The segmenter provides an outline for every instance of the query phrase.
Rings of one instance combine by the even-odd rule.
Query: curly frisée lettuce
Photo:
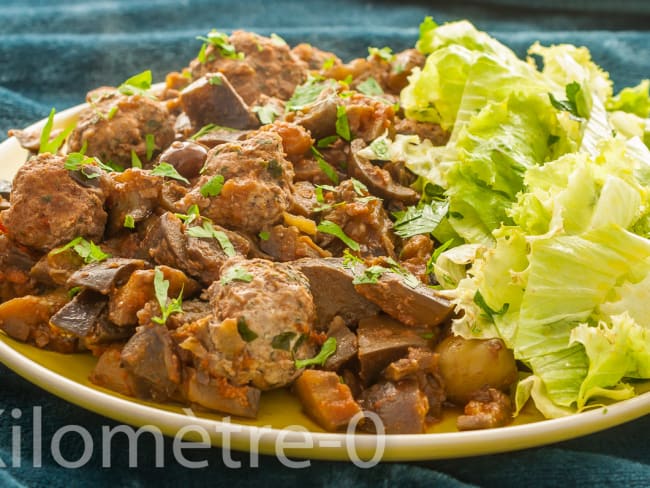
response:
[[[524,368],[514,395],[517,411],[531,398],[546,417],[557,417],[635,395],[627,379],[650,379],[650,319],[644,307],[650,300],[650,152],[647,148],[650,106],[647,80],[614,96],[609,75],[594,63],[587,48],[567,45],[544,47],[536,43],[525,60],[466,21],[438,25],[430,19],[424,19],[416,47],[428,57],[423,67],[414,71],[400,97],[406,118],[438,124],[451,133],[448,144],[437,147],[415,136],[383,136],[366,149],[368,158],[404,162],[419,178],[419,187],[436,186],[449,205],[443,222],[462,244],[441,252],[431,266],[445,296],[455,303],[458,314],[452,326],[454,332],[467,338],[502,338]]]

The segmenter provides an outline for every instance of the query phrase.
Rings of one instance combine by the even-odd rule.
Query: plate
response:
[[[509,427],[477,431],[458,432],[455,427],[456,412],[450,412],[425,434],[376,436],[365,434],[324,432],[302,412],[298,400],[285,390],[267,392],[263,394],[259,415],[255,420],[225,417],[215,414],[195,411],[172,404],[157,404],[123,396],[89,383],[88,377],[96,360],[89,354],[66,355],[41,350],[14,340],[0,332],[0,361],[32,383],[70,402],[97,413],[132,426],[154,428],[169,436],[178,436],[192,440],[209,439],[213,445],[231,449],[295,458],[342,460],[350,460],[361,466],[383,461],[408,461],[450,458],[497,453],[533,447],[586,435],[630,421],[650,413],[650,381],[636,384],[638,396],[612,405],[557,419],[545,420],[530,403]],[[0,177],[9,180],[28,155],[13,137],[0,144]],[[74,120],[84,104],[59,113],[55,118],[55,127],[62,127]],[[30,128],[41,128],[46,123],[44,119]]]

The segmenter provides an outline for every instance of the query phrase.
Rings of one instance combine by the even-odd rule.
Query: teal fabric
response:
[[[367,46],[388,46],[398,50],[414,45],[418,24],[426,14],[441,22],[465,17],[515,49],[521,56],[535,39],[545,44],[567,42],[589,46],[595,60],[611,73],[617,88],[637,83],[650,75],[650,3],[643,0],[545,0],[476,0],[472,2],[326,0],[300,1],[152,0],[147,2],[103,1],[0,0],[0,141],[9,128],[20,127],[46,116],[52,106],[60,110],[80,103],[88,90],[102,84],[115,84],[144,69],[152,69],[158,82],[166,72],[182,68],[197,53],[200,42],[194,38],[214,27],[225,30],[244,28],[267,34],[275,32],[292,44],[305,41],[335,52],[345,59],[365,55]],[[221,450],[214,448],[197,453],[196,460],[208,459],[208,468],[189,470],[175,463],[171,442],[165,442],[164,469],[155,466],[155,444],[140,439],[137,468],[129,468],[128,445],[116,438],[110,470],[102,467],[101,453],[97,448],[88,462],[78,469],[66,469],[51,455],[49,446],[58,429],[70,425],[84,426],[98,443],[102,426],[114,427],[117,423],[59,399],[33,386],[0,364],[0,467],[0,487],[43,486],[241,486],[427,486],[434,487],[507,486],[620,486],[641,487],[650,485],[650,416],[598,433],[557,444],[504,454],[414,463],[385,463],[365,471],[349,463],[312,461],[307,469],[288,469],[272,457],[261,457],[259,468],[251,467],[247,453],[233,453],[233,458],[242,461],[242,469],[229,469],[224,465]],[[35,406],[43,407],[43,466],[34,467],[32,439],[32,413]],[[84,452],[79,436],[70,435],[63,444],[63,456],[74,461]],[[22,462],[19,468],[12,455]]]

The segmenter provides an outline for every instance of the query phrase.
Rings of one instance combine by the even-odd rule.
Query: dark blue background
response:
[[[418,26],[425,15],[432,15],[438,22],[467,18],[523,55],[530,44],[539,39],[543,44],[566,42],[589,46],[595,61],[611,73],[617,88],[637,83],[650,73],[650,1],[506,0],[464,2],[372,1],[349,0],[281,1],[166,0],[143,2],[125,1],[103,2],[14,0],[0,2],[0,141],[11,127],[20,127],[46,116],[52,106],[59,111],[82,102],[87,90],[103,84],[117,84],[143,69],[152,69],[157,82],[162,80],[166,72],[182,68],[196,54],[201,43],[194,38],[213,28],[228,30],[243,28],[266,34],[277,33],[291,44],[304,41],[335,52],[345,59],[365,55],[367,46],[391,46],[395,51],[412,46],[417,38]],[[0,365],[0,460],[10,465],[12,428],[20,427],[24,441],[21,468],[0,469],[0,486],[224,486],[455,486],[650,486],[650,416],[597,434],[554,445],[500,455],[419,463],[382,464],[370,470],[361,470],[347,463],[313,461],[308,469],[290,471],[273,458],[261,458],[261,468],[249,468],[248,454],[233,454],[245,466],[237,471],[225,468],[219,449],[198,452],[196,458],[210,461],[207,469],[191,471],[174,464],[170,442],[166,442],[165,470],[155,468],[153,443],[140,442],[138,469],[129,469],[127,444],[114,443],[112,470],[102,468],[99,450],[85,467],[73,471],[62,468],[45,452],[42,468],[31,468],[31,414],[33,406],[43,406],[45,447],[53,433],[62,426],[79,423],[98,439],[102,426],[116,423],[50,396]],[[64,454],[72,460],[80,455],[82,445],[66,444]],[[9,414],[14,407],[24,414],[16,421]]]

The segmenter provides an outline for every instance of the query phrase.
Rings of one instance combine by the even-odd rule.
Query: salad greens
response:
[[[612,400],[624,399],[635,395],[628,379],[650,379],[650,316],[644,308],[650,301],[650,127],[650,80],[614,95],[610,76],[592,61],[588,49],[569,45],[544,46],[533,44],[525,61],[495,39],[465,21],[440,25],[428,18],[422,23],[417,48],[428,57],[422,69],[415,69],[399,100],[408,119],[437,123],[450,132],[449,143],[439,148],[412,135],[382,136],[364,149],[372,159],[401,160],[417,175],[425,196],[419,205],[401,215],[404,223],[434,202],[447,213],[421,229],[443,242],[453,242],[430,265],[446,295],[462,312],[453,324],[454,332],[468,338],[501,338],[526,368],[515,394],[517,412],[530,397],[546,417],[558,417]],[[427,188],[441,189],[434,201],[426,196]]]

